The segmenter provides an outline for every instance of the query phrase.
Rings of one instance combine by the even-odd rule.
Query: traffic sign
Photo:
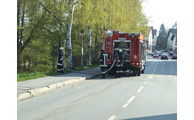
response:
[[[80,34],[81,36],[85,35],[85,30],[84,29],[80,29]]]

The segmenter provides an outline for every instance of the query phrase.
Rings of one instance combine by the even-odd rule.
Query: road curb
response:
[[[82,77],[70,80],[68,80],[61,82],[55,83],[44,87],[31,89],[26,92],[19,94],[18,93],[17,100],[18,101],[30,98],[34,96],[36,96],[50,91],[61,88],[68,85],[79,82],[83,81],[87,79],[91,79],[93,76],[91,77]]]
[[[93,75],[86,77],[81,77],[74,79],[64,81],[55,83],[39,88],[35,88],[28,90],[28,91],[17,95],[17,101],[18,101],[30,98],[34,96],[36,96],[50,91],[61,88],[65,86],[73,84],[79,82],[86,80],[95,78],[101,75],[99,74],[95,74],[97,75]]]

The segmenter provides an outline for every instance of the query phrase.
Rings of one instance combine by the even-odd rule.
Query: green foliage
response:
[[[36,73],[27,73],[17,74],[17,81],[21,81],[33,79],[41,77],[45,77],[46,75],[43,73],[38,72]]]
[[[64,40],[66,40],[67,32],[67,25],[68,27],[73,1],[74,0],[41,0],[41,4],[39,0],[17,0],[17,36],[18,69],[18,73],[25,72],[54,72],[56,69],[56,62],[58,50],[59,47],[64,45]],[[149,27],[147,27],[148,21],[145,15],[140,11],[142,11],[141,0],[77,0],[75,9],[74,14],[73,24],[71,36],[72,40],[72,44],[73,62],[74,67],[79,67],[81,63],[81,38],[79,35],[79,29],[85,29],[86,33],[84,37],[84,64],[86,63],[87,47],[87,39],[88,35],[86,29],[87,26],[89,26],[91,31],[92,37],[92,45],[91,52],[92,64],[98,64],[99,52],[102,47],[103,40],[104,30],[108,29],[111,30],[117,30],[125,32],[138,32],[147,35]],[[67,54],[68,56],[67,46],[66,45],[65,54],[65,65],[67,65]]]
[[[161,24],[160,28],[159,35],[157,38],[157,44],[156,48],[159,50],[167,48],[167,34],[164,24]]]
[[[18,73],[17,76],[17,81],[23,81],[27,80],[34,79],[42,77],[51,76],[58,75],[61,73],[47,73],[39,72],[35,72],[33,73]]]
[[[34,79],[42,77],[50,76],[61,75],[61,73],[51,72],[45,73],[47,72],[27,72],[23,73],[18,73],[17,76],[17,81],[23,81],[27,80]],[[79,71],[89,69],[98,67],[98,65],[89,65],[91,66],[78,67],[74,68],[74,70]],[[69,71],[65,71],[65,73],[69,73]],[[45,66],[43,66],[44,68],[42,69],[45,69]]]

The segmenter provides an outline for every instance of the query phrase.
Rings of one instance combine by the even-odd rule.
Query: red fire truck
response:
[[[108,54],[109,58],[109,59],[107,62],[107,70],[108,74],[116,74],[118,68],[119,72],[122,73],[129,73],[135,76],[140,76],[141,73],[144,73],[146,61],[146,43],[144,39],[143,40],[143,35],[139,33],[125,33],[117,31],[106,31],[105,34],[104,42],[103,47],[104,51]],[[120,62],[120,65],[119,66],[115,65],[119,62],[115,59],[115,54],[119,52],[122,52],[122,61],[118,61]]]

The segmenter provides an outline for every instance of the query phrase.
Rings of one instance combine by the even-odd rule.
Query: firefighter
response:
[[[116,78],[120,78],[120,70],[122,69],[123,65],[123,56],[124,58],[122,51],[122,49],[119,49],[119,52],[115,51],[115,57],[114,57],[116,61],[115,69],[116,73],[116,77],[115,75]]]
[[[107,66],[108,56],[104,51],[105,50],[101,50],[100,59],[100,66],[102,73],[102,78],[106,78],[105,77],[106,72],[105,71]]]
[[[64,48],[62,47],[60,47],[57,60],[57,72],[62,73],[64,73],[64,69],[63,60],[63,52]]]

